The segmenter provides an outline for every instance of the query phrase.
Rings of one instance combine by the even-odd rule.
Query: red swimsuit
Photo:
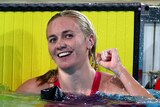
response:
[[[94,94],[98,91],[100,83],[101,77],[101,73],[100,72],[96,72],[96,74],[94,78],[94,80],[92,86],[91,92],[90,95]],[[55,82],[54,81],[54,86],[56,86],[60,87],[60,84],[58,80]]]

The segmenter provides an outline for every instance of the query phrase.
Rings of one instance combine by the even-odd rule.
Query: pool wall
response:
[[[138,69],[139,43],[140,17],[141,3],[85,3],[77,4],[73,3],[66,4],[62,3],[52,4],[40,4],[42,3],[34,4],[15,4],[0,4],[0,39],[0,83],[7,85],[10,89],[14,90],[21,84],[28,79],[42,74],[46,72],[51,69],[56,68],[56,64],[52,60],[48,52],[46,36],[46,28],[47,22],[51,16],[62,10],[67,9],[73,9],[78,10],[85,14],[92,22],[95,27],[96,32],[98,41],[97,46],[97,52],[110,48],[117,48],[122,62],[129,72],[134,78],[138,80]],[[102,71],[112,73],[104,68],[99,67],[99,71]]]

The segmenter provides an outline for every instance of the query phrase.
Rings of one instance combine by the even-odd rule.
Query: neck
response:
[[[76,92],[81,93],[85,93],[89,94],[92,86],[93,80],[95,76],[95,71],[88,62],[88,64],[85,63],[85,64],[77,69],[75,68],[64,70],[63,70],[59,68],[58,71],[58,77],[62,90],[67,91],[65,92],[70,92],[74,93],[74,92],[78,93]]]

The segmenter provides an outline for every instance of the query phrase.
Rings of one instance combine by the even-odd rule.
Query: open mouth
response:
[[[65,57],[70,55],[72,52],[73,51],[65,51],[67,52],[62,52],[56,55],[61,58],[61,57]]]

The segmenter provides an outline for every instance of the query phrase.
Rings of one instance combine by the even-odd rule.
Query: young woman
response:
[[[93,27],[91,23],[86,16],[77,11],[73,10],[65,10],[53,16],[48,22],[47,31],[48,47],[50,54],[57,65],[58,66],[57,70],[52,70],[43,75],[39,77],[28,80],[17,89],[17,92],[35,93],[39,94],[41,90],[53,86],[57,85],[65,92],[80,94],[90,95],[99,91],[111,94],[122,94],[134,96],[142,96],[150,98],[154,97],[149,93],[129,74],[125,68],[121,63],[117,50],[118,49],[109,49],[95,55],[96,43],[96,35],[94,31]],[[97,63],[107,69],[111,70],[115,75],[111,75],[106,73],[97,71]],[[89,63],[92,62],[92,64]]]

